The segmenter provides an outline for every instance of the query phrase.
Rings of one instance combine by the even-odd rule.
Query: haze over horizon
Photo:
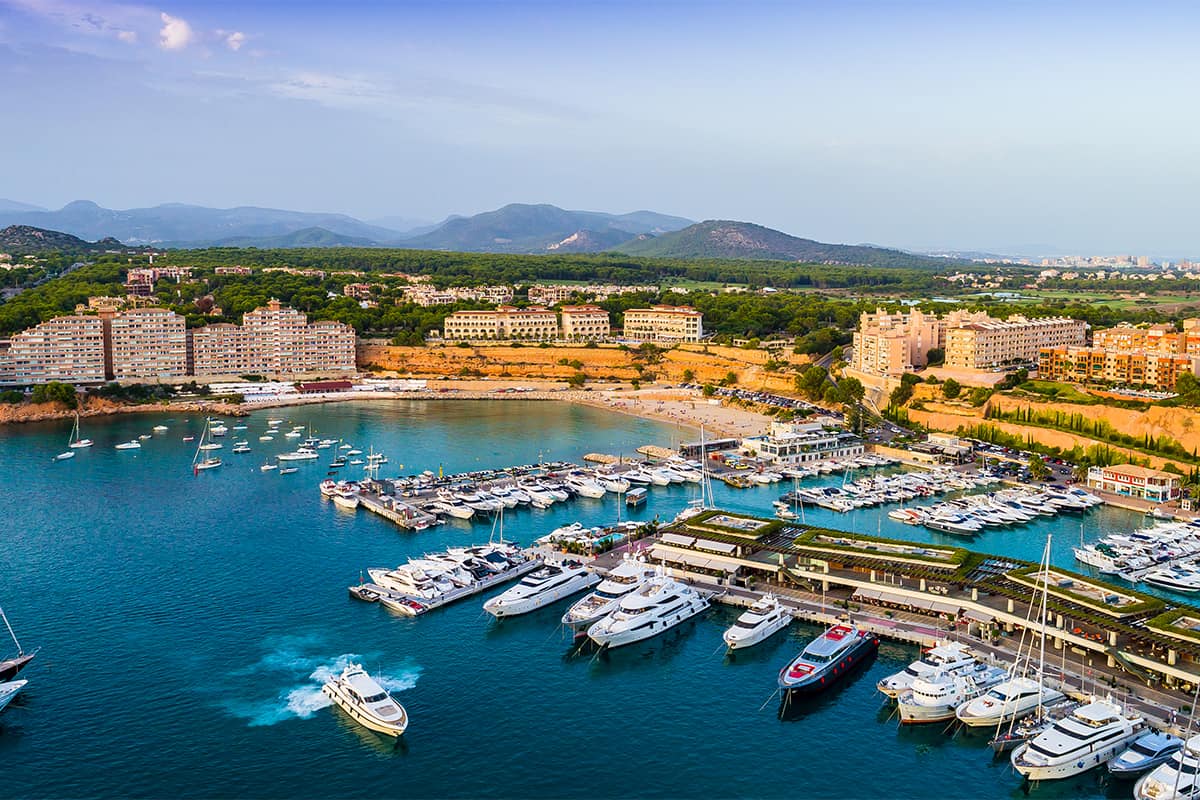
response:
[[[940,1],[908,6],[872,2],[839,8],[818,4],[617,3],[583,5],[530,2],[376,3],[174,2],[169,5],[61,0],[0,0],[0,99],[8,113],[0,137],[7,163],[0,196],[53,208],[81,198],[119,209],[177,202],[223,207],[250,205],[432,221],[521,201],[619,213],[643,208],[695,219],[738,218],[821,241],[1014,252],[1030,243],[1076,252],[1200,255],[1200,235],[1192,221],[1200,157],[1193,92],[1200,62],[1191,41],[1200,10],[1185,4],[964,7]]]

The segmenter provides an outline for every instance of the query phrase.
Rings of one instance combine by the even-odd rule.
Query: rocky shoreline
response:
[[[246,416],[253,410],[242,405],[215,401],[184,401],[164,403],[129,404],[98,398],[91,398],[82,402],[77,411],[82,418],[141,413],[203,413],[227,416]],[[30,423],[73,418],[77,410],[68,409],[57,403],[44,403],[38,404],[27,403],[18,405],[0,405],[0,425]]]

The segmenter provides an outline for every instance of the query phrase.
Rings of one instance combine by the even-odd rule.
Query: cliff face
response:
[[[168,404],[152,404],[128,405],[101,398],[90,398],[80,407],[79,412],[82,417],[89,417],[131,413],[212,413],[230,416],[242,416],[248,414],[248,410],[239,405],[215,402],[175,402]],[[23,423],[73,418],[75,412],[56,403],[46,403],[38,404],[26,403],[18,405],[0,404],[0,424]]]

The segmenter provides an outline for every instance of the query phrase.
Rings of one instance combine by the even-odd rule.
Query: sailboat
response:
[[[93,446],[94,442],[90,439],[84,439],[80,438],[80,419],[78,411],[75,412],[74,423],[71,435],[69,441],[69,448],[74,449],[85,448]]]
[[[675,518],[674,522],[680,522],[716,508],[712,492],[710,472],[706,457],[705,444],[705,431],[701,425],[700,460],[701,468],[700,497],[689,502],[688,506],[679,512]]]
[[[36,656],[38,650],[26,653],[17,638],[2,608],[0,608],[0,619],[2,619],[9,634],[17,648],[17,655],[0,661],[0,682],[12,680],[17,674],[22,669]]]
[[[201,435],[200,440],[192,463],[194,475],[200,471],[215,468],[221,466],[222,462],[219,457],[211,456],[206,456],[202,459],[200,454],[206,450],[205,443],[209,433],[210,422],[206,421],[206,425],[204,430]]]

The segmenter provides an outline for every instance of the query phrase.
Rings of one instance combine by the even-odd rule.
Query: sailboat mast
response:
[[[1048,598],[1049,566],[1051,542],[1052,534],[1048,534],[1042,561],[1043,592],[1041,606],[1041,620],[1040,631],[1041,635],[1038,680],[1038,714],[1041,715],[1044,695],[1044,682],[1046,621]]]
[[[0,609],[0,619],[3,619],[5,625],[10,635],[17,647],[19,655],[23,655],[23,649],[14,632],[1,606]]]

